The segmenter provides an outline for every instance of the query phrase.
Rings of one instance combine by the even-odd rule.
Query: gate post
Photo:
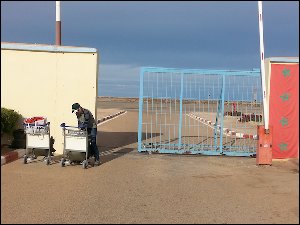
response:
[[[221,118],[220,135],[220,153],[223,154],[223,125],[224,121],[223,123],[224,113],[224,106],[225,90],[225,74],[223,74],[222,77],[222,87],[221,94],[222,98],[221,105]]]
[[[140,75],[140,87],[139,104],[139,115],[138,132],[138,151],[141,152],[142,148],[142,125],[143,105],[143,84],[144,72],[144,68],[141,68]]]
[[[183,91],[183,72],[181,72],[181,82],[180,97],[180,111],[179,126],[178,131],[179,139],[178,143],[180,149],[181,148],[182,142],[181,136],[182,134],[182,107]]]

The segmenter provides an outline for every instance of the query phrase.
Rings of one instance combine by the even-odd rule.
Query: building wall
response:
[[[63,136],[60,124],[64,122],[68,125],[77,126],[77,120],[75,114],[72,114],[71,107],[73,103],[78,102],[85,108],[89,109],[96,118],[96,104],[98,89],[98,55],[96,51],[92,52],[76,52],[76,47],[74,52],[54,51],[47,51],[4,49],[1,46],[1,107],[9,108],[19,112],[25,118],[36,116],[42,116],[47,117],[47,121],[50,122],[50,132],[54,139],[55,154],[63,154]]]

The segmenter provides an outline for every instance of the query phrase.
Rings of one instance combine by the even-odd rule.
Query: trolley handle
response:
[[[84,127],[74,126],[68,126],[64,124],[66,123],[62,123],[60,126],[60,127],[65,128],[75,128],[82,129],[82,127],[85,131],[87,128],[86,124]]]
[[[23,121],[23,126],[27,126],[40,127],[45,127],[50,125],[50,122],[48,122],[45,124],[40,124],[28,123],[24,123]]]

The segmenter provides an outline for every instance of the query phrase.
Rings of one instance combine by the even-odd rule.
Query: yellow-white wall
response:
[[[50,124],[51,135],[54,139],[55,154],[63,154],[63,135],[60,125],[63,121],[68,125],[77,126],[77,120],[75,114],[72,114],[71,109],[72,104],[76,102],[80,103],[83,107],[88,109],[94,114],[96,121],[96,103],[98,91],[98,56],[97,52],[69,52],[37,51],[6,49],[1,49],[1,107],[13,109],[23,115],[23,117],[44,116]]]

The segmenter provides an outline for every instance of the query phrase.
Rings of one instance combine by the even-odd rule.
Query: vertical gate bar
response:
[[[186,117],[183,117],[184,113],[185,115],[186,109],[185,101],[184,101],[187,95],[186,84],[186,80],[184,79],[183,90],[182,105],[182,129],[183,127],[182,131],[186,131],[183,129],[185,129],[186,123]],[[182,136],[182,144],[184,151],[185,149],[185,140],[186,142],[184,135],[185,132],[181,132],[183,133]],[[185,77],[185,74],[184,75]]]
[[[244,106],[242,106],[242,110],[244,113],[244,109],[245,107],[246,122],[247,120],[247,104],[246,97],[244,97],[245,86],[244,85],[244,79],[242,79],[242,102]],[[245,140],[247,139],[243,138],[242,142],[243,141],[242,149],[245,149]],[[247,131],[247,124],[245,121],[244,126],[244,131]]]
[[[183,92],[182,103],[183,110],[182,111],[182,116],[185,115],[186,111],[186,108],[185,99],[188,95],[187,94],[187,83],[186,79],[184,79]],[[182,135],[183,149],[185,150],[186,143],[186,139],[184,135],[186,133],[184,132]],[[182,118],[183,122],[182,127],[184,128],[181,130],[185,131],[186,127],[187,121],[186,123],[186,118],[185,116]],[[186,77],[185,73],[184,75],[184,78]]]
[[[206,100],[207,112],[206,112],[208,116],[209,106],[209,98],[207,101],[207,93],[205,92],[204,92],[205,96],[204,97]],[[206,129],[206,140],[208,146],[210,143],[209,137],[208,134],[208,125],[205,125]],[[205,90],[206,92],[206,77],[208,76],[204,76],[204,84]],[[205,111],[205,107],[203,107],[203,114]],[[209,95],[209,89],[208,91],[208,95]],[[206,120],[207,115],[205,118]]]
[[[212,79],[213,83],[212,81],[212,103],[211,110],[212,114],[214,113],[214,109],[213,105],[214,107],[215,92],[214,79]],[[215,137],[217,138],[217,131],[214,125],[214,132],[216,135],[214,135],[214,139]],[[217,145],[214,144],[214,147],[216,151]],[[212,121],[213,123],[213,119],[211,119]],[[213,76],[212,76],[213,78],[215,77]],[[215,139],[214,140],[215,142]]]
[[[142,119],[143,103],[143,81],[144,69],[142,68],[140,72],[140,86],[139,103],[139,119],[138,136],[138,151],[141,151],[142,149]]]
[[[153,108],[153,103],[154,105],[153,98],[153,93],[154,95],[153,90],[153,83],[154,83],[152,80],[151,85],[151,149],[153,145],[152,142],[153,144],[153,118],[152,120],[154,111]]]
[[[188,131],[188,144],[189,148],[187,149],[189,149],[192,142],[192,133],[191,129],[192,127],[191,122],[191,118],[188,116],[187,116],[191,111],[191,104],[192,100],[191,93],[191,85],[192,83],[190,77],[192,75],[188,75],[189,80],[188,81],[189,94],[187,98],[188,99],[187,103],[188,105],[187,114],[185,114],[186,119],[187,117],[188,123],[187,129]]]
[[[179,120],[179,126],[178,131],[179,139],[178,146],[179,144],[179,149],[181,149],[182,139],[181,141],[182,123],[182,106],[183,90],[183,72],[180,73],[181,77],[180,96],[180,105]]]
[[[192,92],[192,96],[193,96],[191,100],[192,106],[190,114],[194,115],[195,111],[194,106],[195,108],[195,98],[196,100],[195,94],[195,90],[194,92],[195,85],[193,85],[192,84],[194,84],[194,75],[192,75],[191,78],[191,82]],[[193,129],[192,130],[192,146],[194,146],[195,142],[195,119],[193,119],[190,117],[192,119],[191,121]],[[194,147],[193,148],[194,150]]]
[[[160,105],[160,111],[159,122],[160,120],[159,125],[160,125],[159,128],[159,134],[160,132],[159,139],[159,143],[161,147],[162,134],[161,130],[162,124],[162,95],[159,91]],[[160,87],[163,87],[163,73],[161,76],[161,80]]]
[[[192,85],[192,75],[190,75],[191,79],[190,77],[190,99],[191,97],[190,102],[190,109],[188,113],[190,114],[192,111],[192,106],[191,104],[193,103],[193,99],[192,94],[193,93],[192,90],[193,86]],[[189,121],[190,125],[191,126],[193,126],[190,128],[193,128],[193,129],[190,129],[191,131],[191,138],[190,143],[192,146],[194,138],[193,135],[193,130],[194,129],[193,124],[192,124],[193,122],[191,117],[188,117],[190,122]]]
[[[231,101],[229,100],[233,99],[233,97],[232,93],[229,93],[230,90],[232,90],[231,86],[230,88],[231,84],[231,76],[229,76],[227,80],[228,80],[228,85],[227,87],[228,91],[227,90],[228,94],[228,100],[227,98],[228,106],[230,107],[231,105]],[[229,135],[228,139],[230,140],[229,151],[231,151],[231,145],[232,147],[231,138]],[[231,108],[228,108],[227,109],[228,113],[230,111],[229,109]],[[231,114],[232,112],[232,107],[231,109]],[[232,98],[229,97],[232,96]],[[228,128],[231,129],[231,127]],[[231,124],[230,126],[232,126]],[[231,115],[232,117],[232,114]]]
[[[188,111],[188,106],[189,106],[188,102],[189,102],[188,98],[189,94],[189,90],[188,75],[186,74],[184,74],[184,79],[185,77],[184,83],[184,87],[185,93],[183,95],[183,103],[184,111],[183,116],[184,120],[183,125],[183,129],[184,133],[182,135],[184,139],[183,144],[184,149],[189,146],[189,133],[188,122],[189,122],[187,117],[186,116],[186,115]]]
[[[218,139],[217,132],[217,124],[219,111],[218,104],[217,102],[217,106],[216,117],[215,122],[213,127],[214,137],[214,148],[216,152],[217,149],[217,137]],[[214,95],[214,84],[213,86],[213,97]],[[218,97],[221,98],[221,96]],[[212,121],[213,123],[213,120]]]
[[[196,113],[197,96],[195,95],[197,94],[196,89],[196,75],[194,75],[194,96],[195,100],[194,98],[193,102],[194,109],[193,112],[194,117]],[[195,118],[193,121],[193,133],[196,137],[195,130],[195,129],[197,125]],[[196,140],[196,145],[197,143],[198,138],[196,139],[195,137],[194,139],[193,144],[195,147],[195,138]]]
[[[238,100],[236,96],[235,95],[234,101],[236,104],[236,112],[238,112]],[[237,144],[237,137],[238,136],[234,135],[234,143]],[[235,125],[234,130],[238,129],[237,128],[237,121],[239,120],[235,120]],[[236,80],[236,76],[234,76],[234,85],[236,85],[237,84]],[[238,95],[238,91],[237,90],[235,93],[237,92],[237,96]]]
[[[244,96],[245,89],[244,88],[243,81],[242,79],[242,83],[241,87],[242,91],[241,96],[241,112],[244,113],[245,117],[245,119],[247,119],[247,115],[244,108],[245,108],[246,102]],[[246,129],[246,122],[244,122],[241,127],[241,129]],[[241,149],[243,149],[244,145],[243,146],[244,142],[245,139],[242,139],[241,144]]]
[[[155,106],[156,104],[156,134],[158,131],[158,98],[159,100],[158,95],[158,74],[156,71],[156,101],[155,99],[156,103]],[[158,141],[157,139],[159,138],[155,137],[155,147]]]
[[[224,122],[224,117],[226,110],[226,100],[225,99],[228,97],[225,95],[226,93],[226,84],[225,82],[224,88],[224,111],[222,117]],[[221,130],[221,122],[220,125],[220,132],[222,132],[223,133],[223,136],[225,140],[226,146],[227,144],[227,137],[225,134],[224,136],[224,132],[223,127]]]
[[[170,99],[170,103],[169,110],[170,108],[169,121],[169,149],[171,149],[171,144],[170,146],[171,142],[170,144],[171,138],[170,139],[171,133],[171,127],[172,121],[171,123],[172,109],[172,88],[173,90],[172,85],[172,77],[173,75],[172,72],[170,77],[171,81],[170,84],[171,82]]]
[[[199,102],[198,107],[198,112],[197,114],[199,118],[201,114],[201,99],[200,95],[201,97],[200,92],[200,83],[199,86],[197,82],[198,90],[199,97],[198,95]],[[202,123],[198,123],[197,129],[198,133],[198,140],[200,146],[200,134],[199,132],[200,128],[200,124]]]
[[[176,136],[176,125],[175,118],[176,120],[178,115],[177,110],[177,92],[176,92],[178,87],[176,88],[175,89],[175,95],[174,110],[175,115],[174,124],[174,144],[176,144],[175,142],[176,138],[175,140]],[[177,78],[178,74],[176,74],[176,78],[175,81],[177,81]]]
[[[192,75],[190,75],[191,79],[190,80],[190,104],[189,111],[188,113],[190,114],[192,110],[192,109],[191,105],[193,101],[192,98]],[[191,129],[192,127],[193,129],[192,120],[191,122],[192,118],[191,117],[187,117],[189,118],[189,123],[191,127],[188,129],[191,130],[191,135],[190,143],[192,146],[193,138],[193,130]]]
[[[224,106],[225,90],[225,74],[223,74],[222,77],[222,92],[221,90],[222,94],[221,113],[221,122],[220,139],[220,153],[223,154],[223,127],[224,119],[223,121],[224,115]]]
[[[145,79],[143,80],[145,80],[147,84],[147,89],[145,85],[145,90],[144,90],[146,98],[146,112],[147,110],[146,114],[147,114],[145,121],[146,122],[145,124],[146,128],[145,137],[145,143],[148,143],[148,132],[149,116],[149,109],[148,105],[149,93],[148,94],[149,88],[149,77],[150,77],[148,74],[147,78],[147,80],[145,76]]]
[[[165,83],[166,91],[165,106],[164,112],[165,124],[165,134],[167,131],[167,123],[166,119],[167,105],[167,90],[168,88],[167,83],[168,79],[167,78],[169,77],[166,76],[166,85]],[[166,140],[166,137],[165,138]]]
[[[209,76],[209,80],[208,85],[209,89],[208,87],[209,91],[208,100],[208,116],[210,116],[210,111],[211,111],[210,107],[210,103],[211,91],[211,89],[212,91],[210,82],[211,76]],[[213,146],[213,143],[211,138],[210,141],[210,146]],[[207,118],[210,120],[210,117]]]
[[[188,86],[189,92],[189,94],[187,94],[187,100],[188,98],[187,103],[188,104],[187,107],[188,105],[187,113],[185,113],[184,117],[185,115],[185,117],[188,121],[187,129],[188,131],[188,150],[190,146],[191,133],[190,135],[191,126],[190,128],[191,124],[190,126],[190,117],[187,116],[188,112],[189,114],[191,110],[190,110],[191,94],[191,83],[187,82],[191,79],[188,79],[190,75],[187,75],[187,77],[188,81],[186,82]]]

